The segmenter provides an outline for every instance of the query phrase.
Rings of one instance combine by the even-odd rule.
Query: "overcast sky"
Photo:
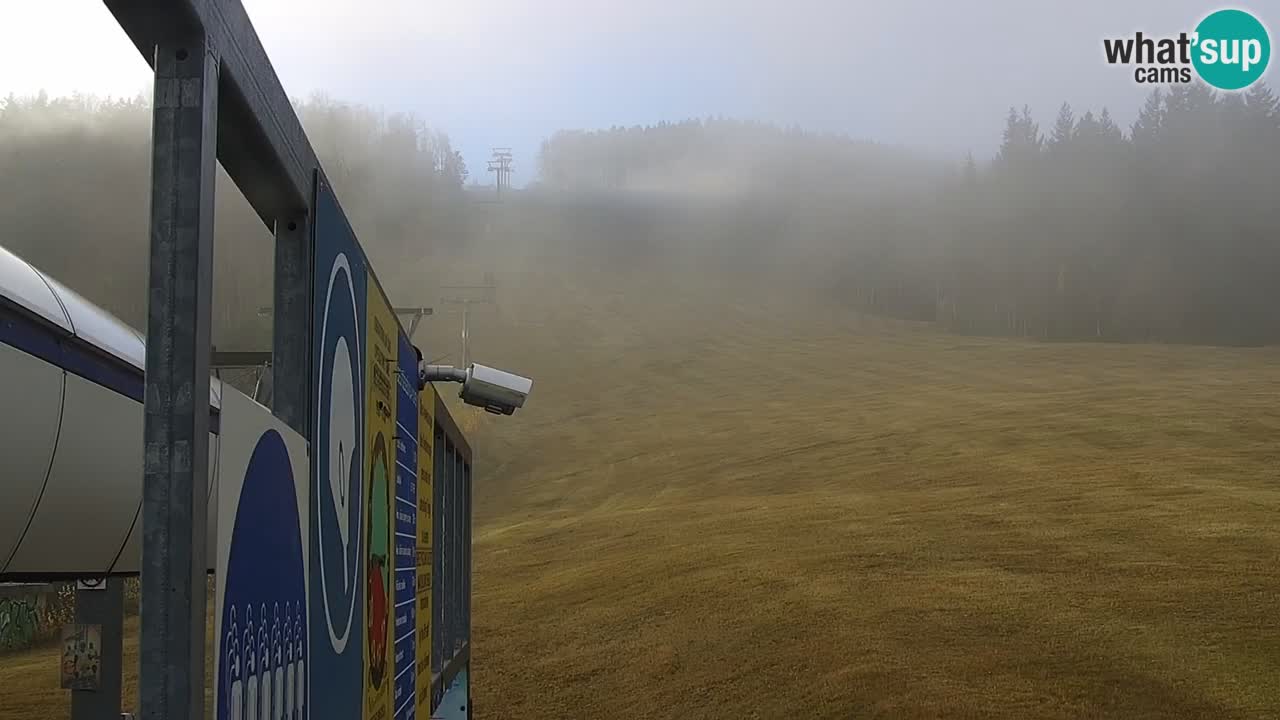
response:
[[[539,141],[557,129],[607,127],[718,114],[790,124],[961,155],[970,150],[981,157],[995,150],[1007,107],[1027,103],[1046,129],[1063,100],[1080,109],[1106,105],[1127,125],[1148,89],[1133,82],[1132,71],[1104,64],[1101,38],[1188,31],[1218,5],[1194,0],[786,0],[626,0],[243,0],[289,94],[302,97],[315,91],[393,111],[411,111],[451,136],[481,180],[490,145],[514,146],[519,184],[531,178]],[[0,2],[0,26],[8,30],[0,49],[0,91],[132,95],[150,89],[148,68],[99,0],[42,0],[35,2]],[[1280,0],[1253,0],[1242,5],[1267,23],[1275,43]]]

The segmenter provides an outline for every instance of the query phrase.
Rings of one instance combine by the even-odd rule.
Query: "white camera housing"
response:
[[[479,364],[473,364],[466,369],[466,377],[459,397],[467,404],[480,407],[491,413],[497,414],[512,415],[516,409],[522,407],[532,387],[531,379]]]

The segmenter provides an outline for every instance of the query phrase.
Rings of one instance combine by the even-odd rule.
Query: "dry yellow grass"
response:
[[[573,275],[570,283],[526,275],[499,274],[501,308],[474,318],[475,357],[535,375],[534,396],[515,418],[467,417],[477,428],[474,693],[477,718],[1252,718],[1280,717],[1280,487],[1274,482],[1280,414],[1280,351],[1040,343],[943,336],[922,328],[853,317],[844,311],[770,296],[766,284],[744,290],[685,275]],[[14,688],[53,685],[55,664],[30,658],[0,660],[0,717],[58,717],[55,689],[39,713],[13,704]],[[453,347],[452,327],[442,318],[421,333],[435,345]]]
[[[525,334],[520,318],[500,317],[478,337],[508,337],[539,351],[505,356],[495,340],[489,352],[540,377],[526,413],[480,434],[483,485],[477,489],[475,703],[483,717],[626,718],[992,718],[1280,718],[1280,531],[1280,488],[1275,483],[1280,352],[1210,348],[1051,344],[956,337],[758,296],[746,303],[672,279],[670,286],[610,279],[619,297],[598,286],[571,329],[536,316],[534,297],[513,303],[537,330]]]
[[[56,643],[42,646],[25,653],[0,655],[0,719],[39,718],[70,718],[70,693],[59,686],[59,659],[60,648]],[[123,656],[123,708],[127,711],[137,708],[138,633],[139,619],[136,615],[125,618]],[[212,665],[206,665],[206,695],[207,715],[212,718]],[[207,624],[206,642],[212,647],[212,614]]]

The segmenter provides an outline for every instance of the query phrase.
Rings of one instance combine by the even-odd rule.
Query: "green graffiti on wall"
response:
[[[35,637],[39,624],[35,598],[0,598],[0,650],[13,650],[27,648]]]

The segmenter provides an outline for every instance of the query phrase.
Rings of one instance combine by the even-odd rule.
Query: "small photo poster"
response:
[[[101,625],[93,624],[71,624],[63,627],[62,638],[61,687],[65,689],[78,690],[98,690],[101,682]]]

